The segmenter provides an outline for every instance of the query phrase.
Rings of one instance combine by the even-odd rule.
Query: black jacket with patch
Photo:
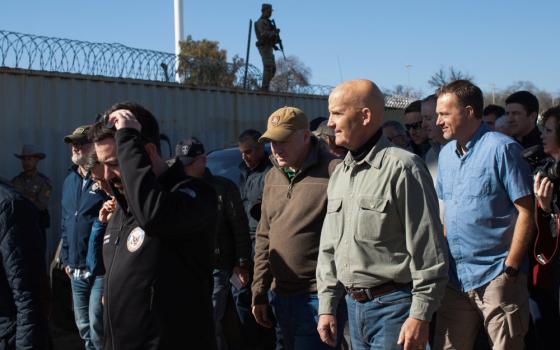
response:
[[[220,269],[230,269],[235,266],[248,267],[251,256],[251,245],[248,222],[238,188],[235,183],[224,177],[213,175],[207,168],[203,179],[211,184],[216,192],[218,201],[218,212],[214,237],[214,267]]]
[[[125,189],[125,198],[117,194],[118,207],[108,224],[103,243],[103,258],[106,269],[104,299],[105,350],[132,349],[171,349],[188,348],[195,343],[206,349],[215,349],[211,297],[211,248],[216,212],[216,195],[212,187],[202,180],[186,177],[179,161],[156,179],[139,132],[133,129],[121,129],[116,134],[121,179]]]

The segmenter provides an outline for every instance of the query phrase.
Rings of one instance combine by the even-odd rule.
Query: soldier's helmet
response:
[[[263,3],[261,7],[261,11],[264,11],[268,9],[272,10],[272,5],[267,3]]]

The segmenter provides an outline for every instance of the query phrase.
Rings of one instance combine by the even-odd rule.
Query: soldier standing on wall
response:
[[[273,51],[275,49],[275,45],[280,42],[279,31],[270,19],[272,12],[272,5],[264,3],[266,4],[262,4],[261,13],[262,13],[260,19],[255,24],[255,31],[257,39],[256,45],[262,58],[263,66],[263,76],[261,90],[268,91],[270,83],[276,71],[276,66]]]

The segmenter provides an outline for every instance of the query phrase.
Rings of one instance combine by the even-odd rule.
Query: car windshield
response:
[[[239,166],[242,161],[238,147],[228,148],[215,150],[208,153],[207,162],[207,167],[209,168],[213,175],[222,176],[227,178],[234,182],[238,187],[239,185],[240,171]],[[270,144],[265,144],[265,151],[270,154]]]
[[[235,183],[239,186],[239,173],[240,175],[239,165],[242,161],[240,151],[236,148],[227,148],[229,149],[224,149],[212,151],[208,155],[207,167],[209,168],[213,175],[223,176],[229,179]]]

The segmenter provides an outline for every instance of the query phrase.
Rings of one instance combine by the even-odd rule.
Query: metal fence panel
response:
[[[203,142],[208,150],[234,144],[238,133],[247,128],[265,129],[267,116],[276,109],[285,105],[297,106],[306,112],[310,119],[320,116],[327,116],[327,98],[323,96],[260,93],[250,91],[188,87],[176,84],[131,80],[94,77],[88,76],[9,69],[0,69],[0,136],[4,145],[0,158],[2,165],[0,176],[10,180],[20,172],[20,163],[13,153],[19,153],[23,144],[32,143],[47,154],[47,158],[39,163],[39,170],[51,178],[54,186],[50,207],[52,225],[49,231],[48,249],[49,255],[54,253],[59,236],[61,186],[67,170],[71,164],[69,147],[63,143],[63,137],[80,125],[92,123],[96,114],[101,112],[117,101],[129,100],[138,102],[153,112],[159,121],[161,129],[171,140],[172,146],[181,139],[195,135]],[[164,145],[164,153],[169,152]]]

